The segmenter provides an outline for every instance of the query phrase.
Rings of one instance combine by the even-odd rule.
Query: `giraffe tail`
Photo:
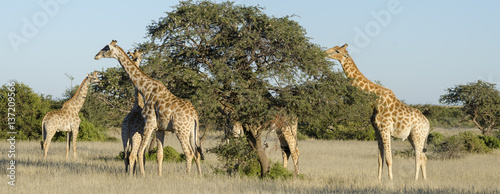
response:
[[[42,152],[44,149],[44,144],[46,129],[45,123],[45,119],[46,115],[42,121],[42,134],[41,139],[42,139],[40,143],[41,147]]]
[[[200,159],[203,160],[204,160],[204,155],[202,151],[200,138],[199,135],[199,123],[198,119],[195,119],[194,123],[195,125],[194,129],[192,132],[192,134],[191,145],[193,149],[193,154],[194,152],[196,157],[198,152],[200,155]]]

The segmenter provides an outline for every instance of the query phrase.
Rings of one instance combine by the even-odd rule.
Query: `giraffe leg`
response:
[[[156,129],[156,119],[152,119],[150,118],[155,118],[154,115],[154,111],[150,110],[152,111],[149,111],[146,117],[145,127],[142,141],[141,141],[138,154],[138,161],[140,168],[141,173],[144,177],[145,175],[144,165],[145,163],[144,158],[145,150],[150,140],[151,142],[151,138],[153,130]]]
[[[292,152],[292,158],[294,161],[294,165],[296,175],[297,174],[299,174],[299,155],[300,153],[298,149],[298,145],[296,145],[295,149],[295,153]]]
[[[77,158],[76,151],[77,151],[76,142],[78,134],[78,129],[73,132],[72,133],[72,138],[73,150],[73,154],[74,158]]]
[[[70,146],[71,142],[70,144],[71,131],[67,131],[69,132],[66,132],[67,145],[66,154],[66,159],[68,158],[69,148],[70,150]]]
[[[289,158],[291,154],[290,149],[290,147],[282,145],[281,148],[282,152],[283,166],[286,170],[288,162],[288,158]]]
[[[43,149],[44,147],[44,158],[48,157],[47,156],[48,151],[51,141],[51,140],[55,134],[56,130],[51,130],[53,131],[47,130],[46,133],[47,131],[46,136],[46,138],[44,142]]]
[[[125,168],[125,172],[128,173],[129,163],[130,165],[129,160],[129,153],[128,153],[131,148],[131,142],[128,142],[132,140],[126,140],[124,144],[124,160]]]
[[[298,173],[299,175],[299,166],[298,161],[299,157],[298,156],[298,149],[295,144],[291,144],[289,148],[291,153],[292,158],[294,163],[294,175],[295,177]]]
[[[194,154],[192,149],[190,143],[188,135],[186,135],[180,134],[179,130],[176,130],[176,134],[179,140],[184,153],[186,157],[186,167],[187,167],[186,171],[189,175],[190,171],[193,157]]]
[[[128,158],[129,167],[131,168],[129,172],[129,175],[132,176],[135,171],[135,163],[137,159],[139,147],[142,139],[141,135],[138,133],[136,133],[132,136],[130,145],[127,147],[132,147],[129,155]],[[127,150],[128,152],[128,149]]]
[[[197,166],[198,174],[200,175],[202,174],[201,165],[201,154],[200,152],[196,152],[195,161]]]
[[[427,157],[426,157],[424,152],[423,151],[425,141],[420,140],[420,142],[414,135],[410,135],[412,136],[409,139],[411,144],[414,149],[415,153],[415,180],[418,180],[420,167],[422,171],[422,173],[423,179],[426,180],[426,170],[425,166],[427,161]]]
[[[128,172],[129,160],[128,150],[130,149],[130,143],[131,139],[128,134],[129,128],[125,121],[124,124],[122,127],[121,133],[123,149],[124,151],[124,155],[125,173],[127,173]]]
[[[392,182],[393,178],[392,169],[392,162],[391,143],[391,137],[389,132],[385,132],[387,133],[382,133],[383,146],[384,150],[384,154],[386,159],[386,163],[388,168],[388,172],[389,178]]]
[[[156,137],[154,140],[156,141],[157,149],[157,153],[158,171],[158,175],[160,176],[162,175],[162,171],[163,153],[163,145],[164,131],[157,131],[156,133]]]
[[[381,135],[380,135],[378,130],[374,130],[377,132],[375,133],[378,145],[378,152],[379,150],[378,159],[378,180],[380,181],[382,177],[383,163],[385,158],[384,151],[383,141]]]
[[[292,127],[287,127],[283,134],[285,140],[287,144],[285,151],[285,152],[283,155],[283,159],[284,167],[287,168],[288,159],[290,156],[291,154],[294,164],[294,176],[295,176],[299,173],[298,158],[298,152],[297,143],[296,139],[292,133],[291,128]],[[285,159],[286,156],[286,161]]]

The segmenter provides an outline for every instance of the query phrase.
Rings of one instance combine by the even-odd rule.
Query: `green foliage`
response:
[[[500,149],[500,140],[494,137],[481,135],[476,135],[470,132],[462,132],[457,135],[446,137],[440,133],[436,132],[429,133],[428,141],[429,149],[430,153],[428,154],[430,159],[452,159],[462,157],[466,153],[487,153],[494,149]]]
[[[370,141],[375,140],[375,132],[371,126],[372,125],[368,125],[364,127],[352,123],[346,127],[340,123],[335,126],[331,126],[326,128],[315,128],[311,127],[307,128],[303,128],[299,127],[299,129],[305,133],[310,136],[318,139],[337,140],[357,140]]]
[[[284,168],[282,164],[278,162],[272,164],[269,172],[266,177],[266,178],[275,179],[288,179],[293,177],[293,173],[288,170],[289,169]]]
[[[444,141],[445,137],[444,135],[438,132],[431,132],[430,134],[429,132],[428,138],[427,140],[428,144],[440,144]]]
[[[462,142],[458,136],[452,136],[444,138],[440,143],[429,143],[429,148],[427,149],[431,152],[427,154],[429,159],[438,159],[442,160],[449,159],[453,159],[462,157],[464,153],[465,152],[464,147]]]
[[[174,148],[170,146],[167,146],[163,148],[163,160],[161,161],[170,162],[185,162],[186,160],[184,154],[181,154],[177,152]],[[148,161],[157,161],[157,148],[155,148],[149,152],[148,151],[145,155],[145,160]],[[114,158],[118,160],[123,160],[125,156],[123,151],[122,151]]]
[[[222,166],[214,168],[214,171],[219,172],[224,172],[231,176],[237,173],[248,174],[255,174],[260,173],[260,165],[257,159],[257,156],[255,152],[248,144],[247,140],[244,138],[230,138],[228,142],[219,144],[213,148],[209,148],[207,151],[215,154],[221,163],[222,161]],[[257,170],[255,170],[255,165],[257,166]]]
[[[181,154],[177,152],[174,148],[170,146],[167,146],[163,148],[163,161],[170,162],[181,162],[186,161],[184,154]],[[147,153],[146,154],[145,156],[146,160],[152,160],[156,161],[157,159],[157,148],[154,148],[154,149]]]
[[[468,152],[477,153],[485,153],[490,151],[490,149],[486,146],[485,142],[476,135],[470,132],[461,132],[460,134],[459,132],[459,137],[461,140],[465,150]]]
[[[257,177],[261,175],[261,168],[256,152],[249,147],[246,138],[230,138],[229,142],[220,144],[213,148],[208,149],[207,151],[216,154],[219,160],[223,162],[222,167],[214,167],[214,172],[218,173],[227,174],[231,176],[237,175],[244,176]],[[292,177],[293,173],[284,168],[281,163],[273,163],[269,171],[269,172],[265,178],[278,179],[286,179]]]
[[[484,135],[488,135],[496,128],[500,127],[500,92],[495,89],[495,84],[490,83],[479,80],[476,82],[469,83],[465,85],[459,85],[453,88],[447,88],[447,94],[440,96],[440,103],[450,104],[463,105],[463,111],[468,118],[479,128]]]
[[[4,138],[8,137],[9,127],[7,120],[9,108],[14,108],[15,110],[11,109],[10,112],[16,116],[9,115],[10,118],[15,118],[15,128],[13,131],[17,132],[16,139],[23,140],[28,140],[39,139],[41,135],[41,125],[43,118],[47,112],[49,112],[54,101],[52,101],[51,96],[44,96],[40,94],[36,94],[30,87],[20,82],[16,82],[14,86],[4,85],[0,88],[0,115],[5,118],[5,122],[0,122],[0,137]],[[13,107],[9,107],[7,103],[12,102],[16,105]],[[12,101],[9,101],[9,97],[13,97]],[[12,96],[12,90],[15,96]]]
[[[488,148],[495,149],[496,149],[500,148],[500,141],[499,139],[495,137],[489,136],[479,135],[481,136],[478,136],[485,144]]]

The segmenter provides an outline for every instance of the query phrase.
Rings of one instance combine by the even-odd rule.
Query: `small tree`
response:
[[[492,131],[500,126],[500,92],[495,89],[495,84],[490,83],[479,80],[477,82],[473,82],[465,85],[460,85],[447,89],[447,94],[441,96],[439,102],[446,104],[463,105],[463,111],[465,114],[467,119],[470,119],[481,131],[483,135],[490,135]]]

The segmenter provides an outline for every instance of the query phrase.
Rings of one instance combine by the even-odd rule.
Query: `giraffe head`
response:
[[[334,59],[339,61],[343,61],[345,59],[349,58],[349,55],[346,49],[348,45],[346,44],[345,43],[342,47],[336,46],[325,51],[325,52],[329,58]]]
[[[97,71],[92,72],[94,73],[88,74],[87,73],[87,78],[89,79],[91,84],[96,84],[100,82],[100,81],[98,77]]]
[[[101,59],[102,58],[117,58],[119,50],[119,48],[117,48],[116,42],[117,42],[116,40],[112,40],[112,42],[108,45],[107,45],[97,53],[94,59],[97,60]]]
[[[133,53],[131,52],[126,53],[131,56],[131,59],[138,68],[139,66],[139,65],[142,59],[142,55],[143,53],[141,51],[135,50]]]

